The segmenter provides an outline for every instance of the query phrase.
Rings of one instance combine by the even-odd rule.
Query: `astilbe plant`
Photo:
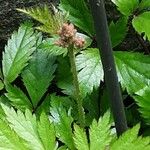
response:
[[[124,97],[128,96],[133,97],[133,103],[126,108],[128,121],[132,127],[118,138],[114,127],[111,113],[109,107],[107,92],[104,85],[104,75],[98,49],[93,47],[91,43],[95,34],[93,27],[93,22],[90,11],[87,6],[85,0],[61,0],[59,7],[61,11],[53,14],[47,7],[43,9],[38,7],[22,11],[34,18],[42,23],[42,28],[36,28],[45,32],[50,33],[50,38],[43,38],[42,34],[34,29],[30,23],[26,23],[21,25],[17,32],[14,32],[5,47],[2,58],[2,70],[0,83],[1,87],[0,110],[0,149],[13,150],[61,150],[74,149],[83,150],[102,150],[106,149],[115,150],[122,150],[126,149],[137,150],[150,150],[150,133],[145,131],[149,128],[150,119],[149,112],[149,103],[150,60],[149,56],[137,52],[114,51],[114,55],[117,69],[118,78],[122,88],[122,93],[126,93]],[[128,0],[119,0],[114,2],[123,15],[117,22],[111,22],[109,27],[114,48],[122,42],[126,34],[128,18],[138,6],[141,10],[149,5],[148,1],[139,1],[131,0],[130,4]],[[148,10],[139,16],[134,17],[132,23],[138,33],[145,32],[145,37],[149,35],[149,29],[145,28],[148,23],[147,17],[150,15]],[[84,31],[87,35],[77,32],[77,28]],[[143,29],[140,28],[141,18],[143,21]],[[140,133],[139,134],[140,125],[136,123],[142,121]],[[66,13],[69,9],[69,14],[66,19]],[[46,22],[45,23],[45,18],[49,18]],[[132,7],[128,6],[132,3]],[[113,32],[118,30],[121,32]],[[100,96],[99,91],[102,93]],[[139,110],[141,117],[138,113]],[[99,97],[101,100],[99,103]]]

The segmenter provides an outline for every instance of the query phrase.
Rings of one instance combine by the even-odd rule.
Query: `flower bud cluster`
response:
[[[85,44],[85,40],[81,37],[77,37],[76,35],[77,31],[74,27],[74,25],[70,23],[71,24],[66,23],[65,22],[59,31],[58,30],[58,35],[60,36],[59,40],[55,42],[56,45],[67,48],[68,47],[71,45],[73,45],[77,48],[83,48],[84,44]]]

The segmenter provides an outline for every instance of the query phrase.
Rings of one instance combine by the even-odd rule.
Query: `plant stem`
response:
[[[75,93],[75,98],[77,105],[78,109],[78,113],[80,125],[82,127],[86,126],[85,125],[85,119],[84,110],[82,106],[82,99],[80,94],[79,83],[78,79],[76,66],[75,59],[74,48],[72,44],[68,49],[68,55],[70,60],[71,70],[73,77],[73,84],[75,89],[74,93],[75,91],[74,95]]]
[[[101,58],[102,62],[106,81],[106,85],[110,100],[111,107],[113,114],[113,115],[118,136],[122,134],[123,132],[127,130],[127,125],[124,108],[123,103],[123,102],[117,76],[115,65],[112,48],[110,39],[109,34],[107,20],[106,16],[104,3],[103,0],[89,0],[93,17],[94,21],[95,28],[97,41],[99,49],[101,54]]]

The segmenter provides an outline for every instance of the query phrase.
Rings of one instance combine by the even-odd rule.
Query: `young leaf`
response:
[[[0,120],[0,150],[31,150],[30,148],[26,146],[27,144],[28,143],[24,143],[26,142],[21,138],[8,126],[6,121],[3,121],[1,118]]]
[[[36,106],[39,101],[46,91],[50,83],[54,76],[53,75],[54,72],[56,68],[56,65],[54,64],[55,60],[55,57],[51,56],[50,56],[45,52],[40,49],[38,49],[33,55],[32,59],[31,59],[29,64],[22,73],[22,76],[24,84],[26,87],[31,99],[34,106]]]
[[[103,117],[104,118],[100,118],[98,122],[95,119],[93,122],[90,128],[90,150],[104,150],[110,143],[112,139],[112,137],[110,131],[110,112],[106,112]]]
[[[83,93],[84,96],[86,93],[90,93],[92,92],[94,87],[97,88],[99,85],[101,80],[103,80],[104,72],[103,74],[102,65],[100,59],[99,52],[98,50],[93,48],[90,48],[86,50],[81,52],[76,58],[76,63],[78,71],[79,71],[78,75],[79,83],[81,88],[81,92]]]
[[[75,144],[77,149],[80,150],[89,150],[89,147],[86,134],[83,129],[76,125],[73,127],[75,128],[74,135],[74,142]]]
[[[123,15],[128,16],[132,14],[133,12],[137,7],[139,3],[139,1],[137,0],[111,0],[118,8],[118,9]]]
[[[48,118],[44,112],[43,112],[40,117],[40,121],[38,123],[38,131],[41,139],[44,146],[44,150],[50,150],[48,149],[56,150],[56,145],[55,138],[56,140],[55,133],[54,127],[52,123],[50,125],[50,122]]]
[[[44,32],[46,32],[52,34],[56,34],[57,32],[60,28],[65,21],[66,23],[66,16],[64,15],[60,12],[55,10],[57,8],[54,8],[54,13],[51,9],[51,12],[46,4],[43,8],[38,7],[34,8],[24,9],[17,9],[17,10],[26,14],[30,16],[41,23],[42,23],[42,25],[37,27],[36,28]]]
[[[11,101],[12,105],[16,107],[16,108],[21,110],[24,111],[26,110],[24,109],[27,109],[32,110],[32,106],[30,101],[26,95],[24,94],[22,90],[15,86],[14,87],[10,84],[8,85],[6,85],[6,89],[8,93],[5,94],[7,98]]]
[[[71,150],[75,150],[75,147],[73,139],[73,135],[71,125],[73,121],[73,120],[70,114],[70,109],[67,114],[66,111],[64,107],[62,107],[61,97],[53,96],[51,98],[51,107],[50,111],[54,125],[56,130],[56,134],[59,139],[68,146]]]
[[[145,118],[146,121],[149,125],[150,123],[150,106],[149,108],[150,104],[150,99],[149,101],[150,95],[150,90],[148,85],[147,87],[146,87],[143,89],[142,89],[134,94],[136,94],[137,95],[133,96],[136,101],[138,106],[140,107],[139,110],[143,118]]]
[[[91,14],[84,0],[61,0],[60,7],[62,9],[66,11],[67,13],[69,10],[69,20],[78,27],[90,35],[93,35],[94,34],[94,30],[93,21]]]
[[[128,148],[128,150],[134,150],[132,149],[139,150],[148,150],[150,147],[149,142],[150,144],[150,138],[148,137],[149,138],[144,138],[138,137],[138,132],[140,127],[141,126],[137,125],[131,129],[127,131],[117,140],[110,146],[110,150],[126,150],[124,149]]]
[[[145,33],[145,37],[148,37],[148,40],[150,40],[150,30],[149,26],[150,22],[150,12],[145,12],[135,17],[134,18],[132,21],[133,26],[135,29],[139,34],[144,33]]]
[[[33,150],[44,150],[44,148],[39,135],[38,132],[37,124],[35,115],[31,115],[33,114],[28,110],[25,111],[25,114],[18,110],[17,112],[12,108],[8,108],[7,106],[3,105],[2,106],[2,107],[7,117],[6,118],[10,124],[9,124],[12,129],[22,138],[28,142],[29,147]]]
[[[29,24],[24,24],[19,28],[18,32],[14,32],[10,40],[9,38],[8,43],[5,47],[5,51],[3,54],[3,58],[2,62],[4,78],[9,82],[10,82],[14,81],[21,72],[24,67],[27,66],[28,63],[27,63],[30,58],[30,56],[33,52],[35,49],[36,40],[37,40],[36,36],[33,32],[33,30]]]
[[[109,29],[111,37],[112,46],[114,47],[121,43],[125,37],[126,36],[127,26],[127,17],[123,17],[121,18],[115,23],[114,24],[113,20],[109,26]]]

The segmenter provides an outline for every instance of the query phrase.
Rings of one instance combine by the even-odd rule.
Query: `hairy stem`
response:
[[[70,61],[72,76],[73,74],[73,84],[75,89],[74,93],[76,102],[77,104],[78,110],[78,114],[79,118],[80,126],[83,127],[85,126],[85,119],[84,110],[82,106],[82,99],[80,94],[79,83],[78,79],[76,66],[75,61],[74,47],[71,45],[68,49],[68,53]]]

